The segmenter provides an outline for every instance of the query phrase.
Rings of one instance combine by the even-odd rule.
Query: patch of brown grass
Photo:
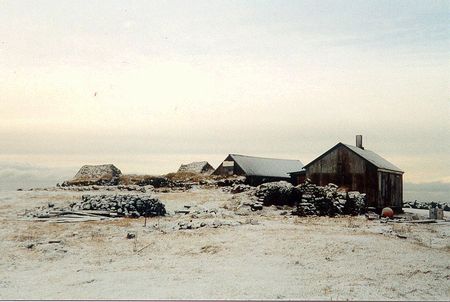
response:
[[[45,225],[40,222],[34,222],[27,225],[27,227],[22,230],[18,230],[14,235],[10,237],[13,240],[21,242],[28,241],[36,240],[44,236],[49,235],[58,234],[62,233],[64,226],[57,224],[50,223]]]
[[[202,180],[204,180],[208,178],[208,176],[191,172],[177,172],[175,173],[170,173],[166,175],[166,178],[170,180],[177,181],[187,181],[198,182]]]
[[[395,223],[392,226],[392,230],[395,232],[400,234],[411,233],[412,229],[412,226],[407,224],[403,224]]]
[[[143,182],[145,182],[145,180],[157,178],[162,176],[148,175],[126,174],[124,174],[119,177],[119,184],[124,185],[134,185]]]
[[[211,245],[206,245],[202,247],[201,246],[200,252],[203,253],[214,254],[218,253],[221,249],[219,246]]]
[[[128,227],[132,226],[133,223],[140,220],[134,218],[118,218],[116,219],[115,219],[107,221],[108,225],[111,225],[121,227]]]

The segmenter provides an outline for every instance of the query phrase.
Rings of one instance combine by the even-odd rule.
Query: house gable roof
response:
[[[279,159],[248,156],[236,154],[230,154],[230,156],[248,176],[264,176],[269,177],[290,178],[289,173],[293,171],[297,171],[303,169],[303,164],[298,160]]]
[[[309,166],[314,162],[320,159],[332,151],[340,146],[344,146],[350,150],[379,169],[381,169],[399,173],[404,173],[402,170],[379,155],[372,151],[365,149],[358,148],[358,147],[341,143],[339,143],[333,147],[320,156],[309,163],[305,167],[305,168]]]
[[[206,161],[203,161],[199,162],[194,162],[187,164],[182,164],[179,169],[178,172],[185,172],[202,173],[202,172],[214,170],[214,168]]]

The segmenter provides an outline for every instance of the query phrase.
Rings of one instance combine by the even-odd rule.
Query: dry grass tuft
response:
[[[111,225],[119,227],[130,227],[135,222],[139,220],[135,218],[118,218],[116,219],[115,219],[107,221],[108,225]],[[143,225],[143,222],[142,223]]]
[[[133,185],[144,182],[147,180],[156,178],[161,176],[144,175],[128,174],[119,176],[119,183],[122,185]]]
[[[397,224],[397,223],[392,225],[392,230],[397,233],[403,234],[407,233],[411,233],[412,229],[412,226],[407,224]]]
[[[222,249],[218,246],[212,245],[204,245],[200,250],[201,253],[215,254],[219,252]]]
[[[208,179],[209,177],[206,175],[190,172],[178,172],[174,173],[170,173],[166,175],[166,178],[170,180],[177,181],[188,181],[197,182]]]

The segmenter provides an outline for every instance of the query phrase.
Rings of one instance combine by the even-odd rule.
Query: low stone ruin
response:
[[[356,215],[364,213],[366,209],[365,195],[355,191],[347,192],[337,191],[338,187],[334,184],[330,184],[324,187],[318,186],[307,182],[295,187],[289,183],[284,181],[266,183],[258,186],[254,192],[250,191],[257,199],[251,206],[252,210],[257,210],[262,209],[262,205],[267,206],[272,205],[279,206],[286,205],[294,208],[292,214],[300,216],[309,216],[313,215],[322,216],[349,215]]]
[[[160,202],[158,198],[153,197],[146,195],[116,194],[118,195],[83,195],[81,201],[70,205],[73,210],[96,210],[107,211],[115,213],[120,217],[136,217],[144,216],[148,217],[155,216],[164,216],[166,212],[164,204]]]
[[[50,187],[51,188],[46,188],[30,189],[30,191],[36,190],[43,191],[53,191],[57,190],[66,191],[76,191],[80,192],[87,191],[117,191],[134,192],[138,192],[145,193],[148,191],[153,191],[155,187],[151,186],[126,185],[108,186],[100,186],[96,185],[84,186],[75,186],[77,185],[63,186],[57,184],[56,188]]]
[[[102,165],[84,165],[78,172],[73,179],[63,182],[61,186],[79,186],[102,185],[118,185],[120,177],[122,173],[118,168],[111,164],[104,164]]]
[[[439,202],[426,202],[420,201],[414,200],[416,201],[405,201],[403,207],[406,208],[421,209],[425,209],[427,210],[433,208],[440,208],[444,210],[445,211],[450,211],[450,205],[449,203]]]
[[[222,187],[230,187],[230,188],[236,185],[241,185],[245,184],[246,180],[246,177],[242,176],[231,176],[233,177],[229,177],[221,178],[223,177],[218,177],[215,182],[216,182],[217,186]]]
[[[58,207],[53,203],[49,203],[45,206],[38,207],[31,210],[26,210],[23,215],[29,219],[37,219],[45,221],[59,222],[63,223],[68,222],[78,222],[109,219],[119,217],[124,217],[137,218],[142,216],[147,217],[158,216],[162,216],[166,215],[165,205],[156,198],[147,195],[125,194],[118,194],[116,195],[83,195],[81,201],[74,202],[69,205]]]
[[[346,192],[338,191],[338,186],[331,183],[323,187],[306,182],[294,188],[300,193],[300,199],[296,204],[293,214],[301,216],[308,216],[312,215],[323,216],[348,215],[354,215],[363,214],[366,209],[365,195],[355,191]]]

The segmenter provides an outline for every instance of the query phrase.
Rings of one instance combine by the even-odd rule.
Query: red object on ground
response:
[[[392,218],[394,215],[394,213],[392,209],[388,207],[384,208],[382,210],[381,216],[383,217],[387,217]]]

